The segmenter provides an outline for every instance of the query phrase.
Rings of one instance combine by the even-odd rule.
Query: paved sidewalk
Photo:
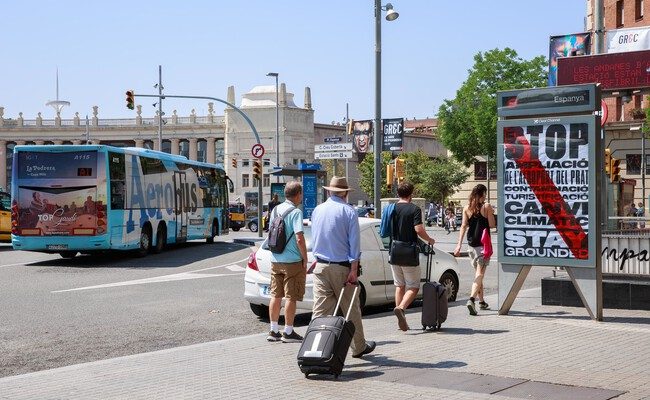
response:
[[[498,316],[495,311],[483,311],[476,317],[470,317],[464,304],[454,304],[441,332],[399,331],[393,312],[364,318],[364,327],[369,339],[379,342],[375,352],[361,360],[348,357],[345,370],[337,382],[327,377],[305,378],[298,369],[295,359],[299,344],[266,343],[264,334],[237,338],[88,363],[0,379],[0,399],[326,399],[408,399],[431,398],[468,399],[621,399],[650,399],[650,312],[605,309],[605,322],[592,322],[583,308],[541,307],[539,289],[522,292],[509,316]],[[419,328],[420,308],[413,308],[406,316],[412,328]],[[496,307],[496,298],[489,296],[488,301]]]

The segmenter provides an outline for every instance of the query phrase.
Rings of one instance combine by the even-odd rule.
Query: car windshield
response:
[[[231,204],[229,207],[229,211],[232,213],[244,213],[245,211],[245,207],[243,204],[235,205]]]
[[[311,227],[309,226],[303,226],[303,230],[306,241],[307,251],[310,252],[312,251],[311,229]],[[262,248],[268,250],[268,246],[267,243],[268,237],[267,237],[262,244]]]

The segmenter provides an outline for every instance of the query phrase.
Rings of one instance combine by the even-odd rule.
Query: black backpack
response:
[[[286,228],[284,218],[288,214],[296,208],[292,206],[286,211],[282,215],[277,215],[273,219],[269,228],[268,244],[269,250],[273,253],[278,254],[283,253],[287,243],[293,234],[293,232],[287,239],[286,232]],[[277,211],[277,206],[273,209]]]

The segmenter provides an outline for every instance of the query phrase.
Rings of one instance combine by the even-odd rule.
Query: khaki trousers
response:
[[[317,263],[313,273],[313,287],[314,301],[312,318],[327,315],[333,315],[338,298],[348,278],[350,268],[334,264],[329,264]],[[358,299],[358,295],[353,299],[354,287],[348,287],[345,290],[340,307],[344,317],[347,312],[350,304],[354,300],[349,319],[352,321],[355,327],[355,333],[351,345],[353,355],[358,354],[364,350],[366,342],[362,322],[361,311]]]

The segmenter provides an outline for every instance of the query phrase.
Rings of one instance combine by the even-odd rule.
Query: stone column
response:
[[[79,145],[81,144],[81,140],[77,139],[73,140],[72,141],[73,145]]]
[[[63,141],[61,140],[55,140],[53,141],[54,145],[62,145],[63,143]]]
[[[159,143],[157,139],[157,138],[153,140],[154,148],[154,150],[158,151],[162,151],[161,150],[159,147]]]
[[[135,139],[135,147],[142,148],[144,148],[144,140],[142,139]]]
[[[212,137],[208,137],[207,139],[206,137],[207,142],[206,149],[207,154],[206,155],[206,161],[209,163],[215,163],[216,159],[216,148],[215,146],[216,138]]]
[[[0,187],[4,188],[6,191],[10,191],[7,187],[7,169],[6,140],[0,140],[0,159],[2,163],[0,166]]]
[[[36,145],[44,145],[44,140],[36,140],[34,141]]]
[[[192,160],[197,160],[197,138],[189,138],[189,159]]]
[[[16,145],[25,145],[26,143],[26,141],[22,140],[17,140],[15,141]]]
[[[176,155],[180,154],[179,144],[180,140],[181,139],[173,138],[171,140],[171,154],[175,154]]]

